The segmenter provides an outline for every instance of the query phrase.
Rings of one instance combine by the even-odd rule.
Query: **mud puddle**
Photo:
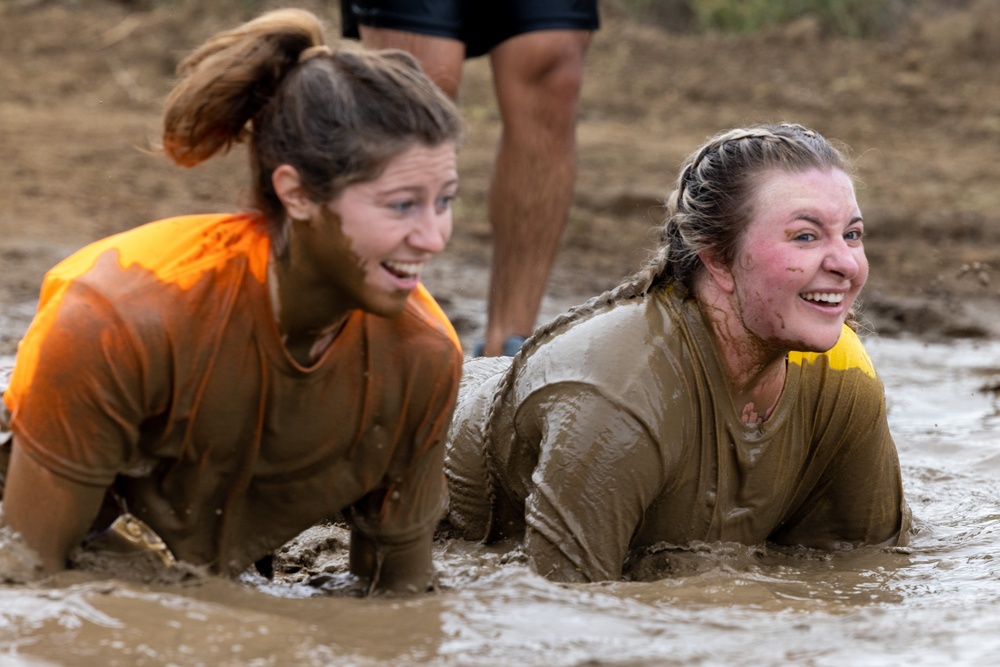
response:
[[[442,591],[417,598],[355,599],[337,593],[345,557],[335,548],[311,555],[300,572],[286,575],[276,584],[248,575],[240,583],[209,578],[182,585],[151,585],[72,572],[39,584],[0,586],[0,665],[520,665],[544,667],[587,665],[973,665],[993,664],[1000,652],[1000,451],[1000,342],[932,344],[896,339],[868,339],[867,344],[887,386],[891,423],[900,452],[906,489],[919,529],[908,549],[809,554],[735,545],[703,545],[671,553],[672,575],[651,583],[620,582],[588,585],[556,585],[531,574],[513,553],[460,541],[440,541],[435,549]],[[335,545],[347,537],[331,526],[301,540]]]

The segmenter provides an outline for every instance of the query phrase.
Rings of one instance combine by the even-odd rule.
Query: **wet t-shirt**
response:
[[[564,579],[619,579],[629,549],[663,543],[681,545],[696,541],[770,542],[827,549],[862,543],[876,544],[894,540],[908,525],[897,453],[887,425],[884,389],[858,337],[846,326],[837,345],[824,354],[790,353],[782,395],[765,423],[744,424],[740,407],[733,404],[711,335],[696,303],[659,290],[644,297],[605,307],[566,326],[516,360],[468,362],[449,440],[446,465],[452,499],[449,521],[470,537],[524,534],[524,549],[541,573]]]
[[[178,558],[234,574],[316,522],[344,513],[357,529],[377,542],[405,543],[431,533],[444,508],[447,493],[442,472],[443,442],[460,377],[461,353],[454,331],[439,307],[422,287],[413,291],[401,316],[386,319],[355,310],[333,343],[311,367],[300,366],[284,349],[271,307],[266,282],[269,242],[258,217],[208,214],[156,222],[87,246],[48,273],[43,284],[39,310],[19,348],[11,383],[4,396],[16,445],[53,473],[82,484],[114,488],[130,512],[151,525]]]

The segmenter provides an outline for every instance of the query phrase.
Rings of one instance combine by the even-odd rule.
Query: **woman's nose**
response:
[[[854,278],[860,270],[864,253],[863,248],[851,246],[841,239],[837,239],[830,247],[824,259],[823,266],[824,270],[837,274],[849,279]]]
[[[429,206],[418,219],[408,239],[411,245],[425,252],[436,253],[441,252],[445,247],[450,237],[452,226],[452,212],[450,208],[441,211]]]

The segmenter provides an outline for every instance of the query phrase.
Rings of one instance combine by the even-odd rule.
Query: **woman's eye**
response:
[[[438,210],[443,211],[451,208],[453,204],[455,199],[455,195],[446,195],[439,198],[436,202],[436,206]]]
[[[817,238],[815,234],[811,232],[803,232],[795,236],[795,241],[808,242],[814,241]]]
[[[389,208],[398,213],[404,214],[412,210],[416,205],[414,201],[410,200],[402,200],[404,201],[394,202],[389,205]]]
[[[849,241],[860,241],[863,236],[863,230],[851,230],[845,234],[845,239]]]

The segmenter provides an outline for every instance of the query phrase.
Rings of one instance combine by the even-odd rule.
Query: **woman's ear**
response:
[[[309,198],[303,185],[298,171],[292,165],[284,164],[276,168],[272,174],[271,179],[275,192],[282,203],[290,219],[307,221],[315,218],[320,206]]]
[[[714,253],[709,251],[698,252],[698,256],[701,261],[710,280],[721,290],[726,293],[732,293],[735,289],[735,283],[731,269],[725,262]]]

